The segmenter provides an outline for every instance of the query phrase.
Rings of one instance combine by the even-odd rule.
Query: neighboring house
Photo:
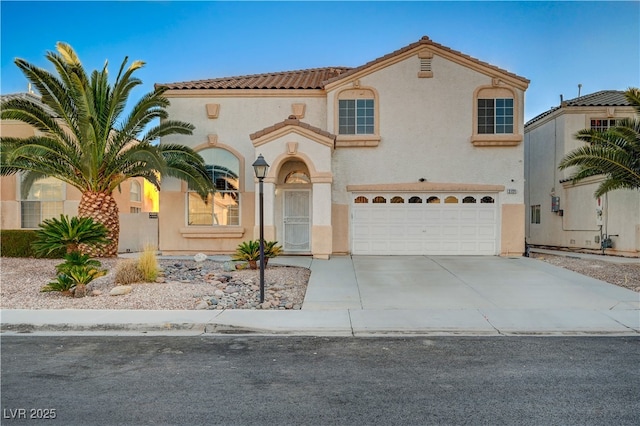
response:
[[[164,253],[229,253],[243,240],[258,239],[258,184],[251,164],[261,153],[270,166],[264,185],[264,206],[265,240],[279,240],[287,254],[310,254],[320,259],[335,254],[427,255],[520,255],[524,252],[523,103],[529,80],[424,38],[416,42],[356,68],[333,67],[163,84],[170,102],[169,117],[195,124],[194,135],[164,137],[162,143],[183,143],[197,150],[207,162],[218,190],[206,205],[179,180],[164,178],[160,198],[160,250]]]
[[[36,229],[43,220],[65,214],[71,216],[77,216],[81,193],[78,189],[55,178],[46,178],[35,183],[26,198],[22,198],[20,189],[21,173],[0,177],[1,200],[0,213],[0,229]],[[148,212],[158,212],[158,193],[152,185],[142,178],[129,179],[121,185],[120,191],[114,191],[114,197],[119,206],[121,231],[118,251],[139,251],[145,243],[157,245],[157,220],[154,216],[150,221]],[[14,120],[0,120],[0,134],[4,137],[14,137],[27,138],[38,134],[37,130],[25,123]],[[40,104],[40,97],[32,93],[20,93],[0,96],[1,101],[14,97],[22,97]]]
[[[640,256],[640,191],[628,190],[615,190],[596,200],[594,193],[602,178],[593,177],[574,184],[568,179],[573,170],[558,170],[558,164],[565,155],[585,143],[573,137],[578,131],[587,128],[604,130],[615,124],[616,120],[634,117],[635,112],[621,91],[601,91],[566,101],[529,121],[525,126],[525,176],[526,180],[525,197],[527,205],[526,235],[528,244],[576,249],[604,249],[607,253],[631,256]]]

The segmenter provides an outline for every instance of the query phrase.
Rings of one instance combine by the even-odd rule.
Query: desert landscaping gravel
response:
[[[116,264],[124,259],[100,259],[102,267],[109,270],[108,274],[95,280],[87,286],[89,297],[75,298],[56,292],[40,292],[41,288],[55,277],[55,266],[62,261],[58,259],[3,258],[0,265],[0,307],[4,309],[103,309],[168,310],[219,309],[301,309],[310,273],[308,268],[277,266],[268,266],[265,271],[265,303],[259,305],[259,270],[244,270],[224,271],[224,263],[207,260],[199,263],[191,260],[159,260],[159,264],[164,273],[159,282],[130,284],[131,290],[127,295],[111,296],[110,291],[117,287],[114,281]]]
[[[601,260],[578,258],[570,255],[564,256],[558,256],[544,253],[531,253],[531,257],[574,271],[593,278],[613,284],[638,292],[640,292],[640,263],[617,263]]]
[[[158,310],[231,309],[301,309],[310,273],[307,268],[276,266],[269,266],[265,271],[265,304],[259,304],[259,270],[242,270],[224,271],[224,263],[207,260],[199,263],[191,260],[158,260],[165,274],[157,283],[147,283],[131,284],[131,293],[112,297],[109,292],[116,287],[114,280],[116,264],[124,259],[101,259],[103,267],[110,271],[107,275],[96,280],[88,286],[90,296],[83,298],[73,298],[56,292],[42,293],[39,289],[55,277],[55,265],[62,262],[58,259],[0,258],[0,308],[7,309],[135,309]],[[536,253],[532,253],[531,257],[616,285],[640,292],[640,263],[613,263],[604,261]]]

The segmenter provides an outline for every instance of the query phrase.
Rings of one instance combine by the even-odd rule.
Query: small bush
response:
[[[64,249],[56,250],[45,256],[37,256],[32,246],[32,243],[37,240],[37,231],[33,230],[0,230],[0,255],[3,257],[12,257],[25,258],[40,257],[60,259],[64,257],[66,250]]]
[[[105,269],[100,269],[101,263],[94,259],[90,259],[89,255],[83,254],[77,251],[64,255],[65,262],[56,266],[56,269],[58,273],[56,281],[51,282],[40,290],[43,292],[58,291],[64,292],[75,288],[75,297],[83,297],[86,293],[86,285],[95,279],[105,275],[108,271]]]
[[[158,276],[159,268],[156,256],[156,251],[154,247],[150,245],[146,245],[138,260],[138,266],[145,282],[154,282]]]
[[[134,259],[127,259],[122,261],[117,264],[114,277],[114,281],[116,284],[125,285],[134,283],[138,283],[144,281],[144,277],[138,265],[138,260]]]

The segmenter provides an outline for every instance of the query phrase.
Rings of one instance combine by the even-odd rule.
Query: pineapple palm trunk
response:
[[[119,232],[119,215],[117,203],[110,193],[95,192],[87,191],[82,194],[77,214],[81,217],[89,217],[103,224],[108,230],[106,238],[111,242],[109,244],[95,247],[91,247],[85,246],[81,247],[81,251],[93,257],[116,257],[118,252]]]

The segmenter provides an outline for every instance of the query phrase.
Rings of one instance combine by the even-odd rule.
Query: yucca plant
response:
[[[55,292],[53,291],[62,292],[69,292],[75,285],[74,281],[68,275],[60,274],[56,277],[56,281],[51,282],[41,288],[40,292]]]
[[[54,291],[68,291],[75,288],[74,297],[84,297],[86,294],[86,285],[95,279],[105,275],[108,270],[100,269],[101,263],[85,254],[76,251],[65,255],[65,262],[56,266],[56,269],[58,273],[56,281],[51,282],[40,290],[43,292]]]
[[[258,240],[251,240],[240,243],[237,247],[232,260],[237,261],[245,261],[249,263],[250,269],[257,269],[257,262],[260,257],[260,246]]]
[[[106,239],[107,229],[103,224],[96,222],[91,218],[87,217],[71,217],[64,215],[60,215],[60,219],[53,218],[44,220],[39,226],[40,228],[36,233],[36,240],[32,243],[32,247],[37,255],[47,255],[58,249],[65,249],[68,254],[76,251],[80,251],[81,245],[89,247],[107,243],[110,242]]]
[[[232,260],[237,261],[245,261],[249,263],[250,269],[257,269],[257,262],[260,258],[260,244],[259,240],[249,240],[238,245],[238,246]],[[276,241],[265,241],[264,244],[265,268],[266,267],[269,259],[279,256],[282,252],[282,246],[278,246]]]
[[[283,249],[281,245],[279,246],[277,241],[265,241],[264,245],[265,267],[266,267],[270,258],[274,258],[282,254]]]
[[[277,241],[265,241],[264,245],[264,249],[265,257],[269,258],[273,258],[278,256],[282,254],[283,249],[281,245],[279,247]]]
[[[98,260],[89,258],[89,255],[85,254],[75,251],[76,252],[69,253],[64,256],[65,262],[56,266],[57,272],[61,274],[68,274],[71,268],[78,266],[88,268],[92,268],[96,269],[101,267],[101,264]]]

